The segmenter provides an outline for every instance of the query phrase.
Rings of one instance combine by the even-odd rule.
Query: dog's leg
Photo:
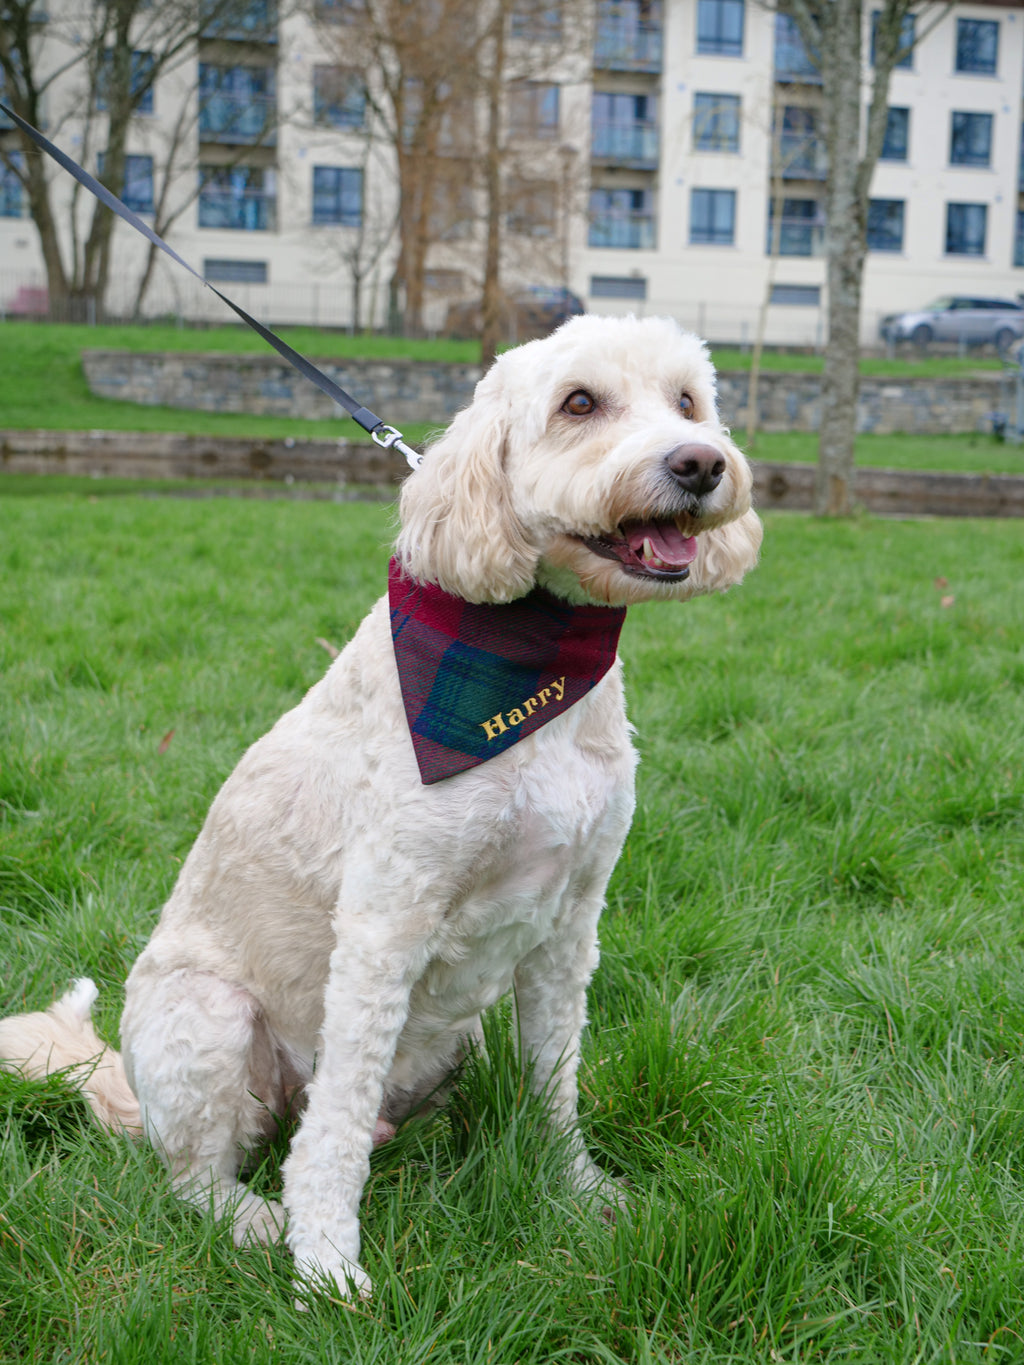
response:
[[[388,934],[372,929],[379,916],[346,916],[344,936],[332,955],[324,1005],[323,1045],[308,1092],[308,1103],[284,1167],[284,1202],[288,1217],[287,1237],[300,1277],[311,1282],[334,1282],[338,1292],[347,1298],[351,1285],[362,1298],[373,1292],[370,1280],[360,1265],[359,1203],[369,1171],[369,1157],[378,1128],[385,1083],[408,1012],[410,991],[420,965],[417,954],[388,943]]]
[[[145,972],[130,985],[121,1029],[126,1069],[140,1104],[145,1132],[168,1164],[176,1193],[188,1202],[231,1220],[234,1243],[276,1241],[285,1223],[282,1208],[252,1193],[236,1178],[245,1153],[265,1140],[276,1128],[272,1111],[281,1111],[283,1098],[279,1065],[258,1005],[248,992],[208,974],[181,970],[156,978]]]
[[[567,1140],[568,1177],[575,1190],[614,1206],[623,1205],[624,1195],[614,1180],[602,1172],[591,1159],[578,1124],[578,1073],[581,1034],[586,1023],[586,989],[598,962],[597,923],[603,902],[575,909],[571,918],[571,927],[536,947],[517,967],[515,975],[515,999],[519,1041],[523,1057],[533,1063],[532,1088],[545,1097],[553,1125]]]

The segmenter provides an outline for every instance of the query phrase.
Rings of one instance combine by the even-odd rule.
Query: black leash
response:
[[[349,413],[353,419],[370,434],[375,443],[385,448],[395,448],[405,457],[412,468],[419,467],[423,456],[404,443],[402,434],[359,403],[307,359],[206,280],[145,222],[110,191],[46,138],[43,134],[0,101],[0,109],[45,153],[55,161],[107,207],[206,286],[297,370]]]

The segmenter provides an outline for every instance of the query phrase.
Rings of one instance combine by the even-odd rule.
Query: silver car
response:
[[[880,322],[880,336],[887,342],[909,341],[923,350],[932,342],[954,342],[965,345],[993,344],[1001,353],[1024,335],[1024,304],[1012,300],[971,296],[943,296],[919,311],[888,315]]]

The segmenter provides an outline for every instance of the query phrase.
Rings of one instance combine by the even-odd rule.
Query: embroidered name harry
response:
[[[564,699],[565,685],[565,675],[553,681],[551,687],[540,688],[536,694],[528,698],[517,707],[506,713],[500,712],[490,719],[480,723],[486,734],[489,743],[510,728],[521,724],[537,710],[548,705],[553,696],[555,701],[560,702]]]

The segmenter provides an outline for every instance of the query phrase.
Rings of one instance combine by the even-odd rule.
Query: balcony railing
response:
[[[278,12],[276,0],[237,0],[233,3],[226,3],[222,0],[201,0],[202,38],[265,43],[277,43]]]
[[[802,218],[789,218],[783,217],[781,221],[778,250],[779,256],[794,256],[813,257],[822,255],[824,246],[824,225]],[[766,250],[770,253],[772,246],[772,226],[770,223]]]
[[[779,143],[778,170],[783,179],[799,179],[822,180],[827,177],[827,157],[824,143],[818,139],[799,134],[782,134]]]
[[[588,245],[593,248],[653,249],[655,245],[655,221],[648,213],[636,213],[607,215],[593,218],[589,224]]]
[[[650,169],[657,167],[659,155],[659,135],[657,125],[643,122],[625,123],[596,122],[592,128],[591,157],[595,160],[633,168]]]
[[[618,6],[602,6],[598,17],[593,64],[596,69],[656,73],[662,70],[662,30],[660,26],[640,22],[638,15],[639,5],[625,8]]]
[[[201,190],[199,198],[199,227],[254,231],[273,231],[276,227],[276,196],[264,192],[253,190],[242,193],[214,187],[207,187]]]
[[[276,97],[268,94],[218,92],[204,95],[200,97],[199,130],[201,141],[231,144],[258,144],[271,146],[276,144]]]

